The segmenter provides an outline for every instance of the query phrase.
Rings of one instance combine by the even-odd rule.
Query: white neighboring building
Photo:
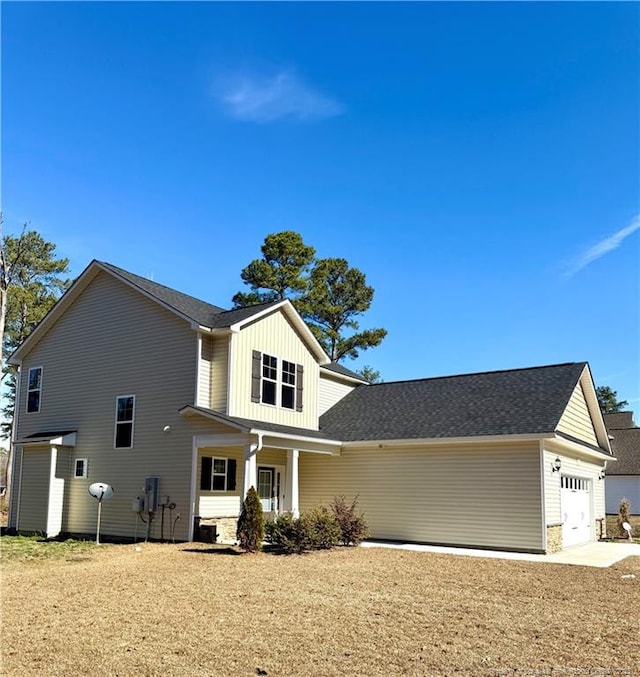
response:
[[[606,469],[605,491],[606,501],[605,505],[607,514],[618,514],[620,501],[626,497],[631,503],[631,514],[640,515],[640,427],[636,426],[633,420],[633,412],[620,412],[612,414],[605,414],[604,418],[610,437],[612,451],[617,460],[609,462]]]

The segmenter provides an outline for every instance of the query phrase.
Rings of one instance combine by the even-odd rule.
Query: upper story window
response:
[[[128,395],[126,396],[118,396],[116,402],[115,440],[114,445],[115,448],[131,448],[133,445],[133,434],[135,411],[135,395]]]
[[[43,371],[42,367],[34,367],[29,369],[28,375],[27,398],[27,413],[35,413],[40,411],[42,384],[42,375]]]
[[[252,402],[267,404],[301,412],[303,408],[303,366],[286,360],[257,351],[253,351],[252,360],[252,387],[251,396]]]

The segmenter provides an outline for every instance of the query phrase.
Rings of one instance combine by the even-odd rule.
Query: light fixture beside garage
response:
[[[552,472],[556,472],[560,471],[562,463],[561,464],[561,459],[557,456],[556,458],[552,464]]]
[[[599,480],[604,480],[605,478],[605,469],[602,469],[599,474],[598,477]]]

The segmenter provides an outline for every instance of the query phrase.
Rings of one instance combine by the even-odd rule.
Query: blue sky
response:
[[[267,233],[296,229],[324,257],[344,257],[364,272],[377,293],[361,327],[385,326],[390,334],[382,345],[345,366],[373,365],[388,380],[588,360],[597,383],[610,385],[640,413],[639,254],[640,250],[639,83],[640,6],[636,3],[67,3],[3,2],[2,11],[2,199],[6,232],[17,232],[26,219],[70,259],[74,276],[96,257],[225,307],[242,287],[239,272],[254,257]]]

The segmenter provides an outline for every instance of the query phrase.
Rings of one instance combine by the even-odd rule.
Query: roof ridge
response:
[[[387,381],[371,384],[374,387],[378,386],[408,383],[413,383],[449,379],[504,373],[510,373],[537,370],[570,366],[585,366],[589,363],[585,362],[570,362],[509,369],[492,370],[445,375],[441,376],[427,377],[412,379],[405,379],[393,381]]]
[[[141,281],[145,283],[154,285],[183,296],[194,300],[200,303],[204,303],[212,308],[217,310],[217,313],[230,312],[230,311],[214,304],[180,290],[144,277],[108,262],[95,259],[96,263],[106,267],[119,274],[125,273],[126,275]],[[140,287],[140,285],[133,280],[129,280],[132,282]]]

